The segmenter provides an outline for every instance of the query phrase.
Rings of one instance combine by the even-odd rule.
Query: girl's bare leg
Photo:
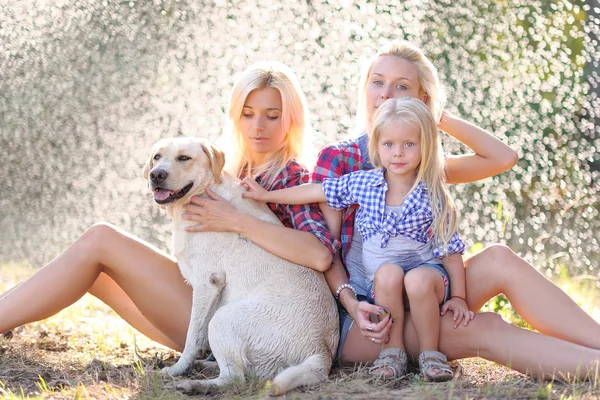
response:
[[[390,330],[389,341],[383,344],[383,348],[398,348],[405,350],[403,335],[404,311],[403,291],[404,271],[400,266],[393,264],[383,264],[377,270],[374,277],[373,286],[373,290],[376,296],[375,303],[379,306],[383,307],[387,312],[391,314],[392,318],[396,318],[395,323]]]
[[[184,281],[174,260],[161,251],[123,231],[107,224],[97,224],[89,229],[59,256],[28,279],[0,298],[0,332],[31,322],[46,318],[74,303],[87,292],[91,291],[113,308],[139,331],[170,347],[180,350],[184,347],[191,307],[191,288]]]
[[[413,316],[418,316],[418,318],[413,317],[412,320],[414,327],[418,335],[419,353],[428,350],[438,350],[440,318],[440,310],[439,305],[444,297],[444,284],[441,274],[433,268],[422,266],[409,271],[406,275],[405,282],[406,291],[409,301],[410,308]]]
[[[498,245],[493,245],[476,254],[465,261],[468,306],[473,310],[479,310],[485,302],[499,294],[504,293],[518,313],[534,328],[544,334],[596,349],[600,349],[600,324],[595,321],[564,292],[506,246]]]

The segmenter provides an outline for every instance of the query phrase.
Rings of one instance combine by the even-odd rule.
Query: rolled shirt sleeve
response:
[[[434,255],[439,258],[442,258],[450,254],[464,254],[465,248],[465,243],[460,239],[459,234],[455,232],[452,236],[450,241],[449,241],[447,249],[441,244],[434,245],[433,250]]]
[[[326,197],[327,204],[329,207],[337,210],[341,210],[358,203],[357,202],[350,189],[349,181],[351,177],[351,173],[338,178],[325,178],[322,183],[323,191]]]

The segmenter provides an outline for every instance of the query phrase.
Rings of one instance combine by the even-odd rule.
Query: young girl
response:
[[[369,131],[369,154],[377,169],[353,172],[338,179],[325,179],[322,184],[310,184],[268,192],[251,179],[245,178],[241,184],[252,190],[244,196],[274,203],[299,204],[326,201],[329,206],[339,210],[358,203],[357,227],[363,238],[363,265],[371,300],[391,313],[396,323],[391,329],[390,337],[370,372],[387,377],[399,377],[405,374],[407,362],[403,338],[404,308],[402,296],[392,295],[403,292],[405,280],[419,280],[419,273],[436,274],[438,278],[434,287],[405,286],[421,348],[419,363],[424,379],[434,381],[446,381],[453,377],[444,355],[438,352],[440,315],[438,304],[443,304],[443,310],[453,310],[456,319],[467,324],[475,315],[468,310],[464,296],[465,278],[461,255],[466,247],[456,234],[456,210],[443,179],[443,156],[434,118],[427,106],[422,101],[412,98],[400,98],[386,101],[379,107]],[[401,278],[390,282],[382,271],[392,268],[401,271]],[[391,376],[381,373],[389,368],[394,372]],[[436,374],[429,373],[434,367],[442,371]]]

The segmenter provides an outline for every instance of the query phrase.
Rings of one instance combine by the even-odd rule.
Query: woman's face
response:
[[[379,56],[374,62],[371,68],[368,78],[365,92],[366,98],[366,110],[369,123],[370,123],[378,107],[385,101],[391,98],[407,97],[418,98],[425,101],[418,78],[418,72],[416,66],[412,62],[396,56]]]
[[[285,141],[286,133],[283,128],[282,117],[282,99],[279,91],[272,88],[265,88],[261,89],[256,89],[250,92],[245,101],[240,118],[239,127],[246,146],[250,151],[253,163],[258,164],[262,163],[266,154],[278,148]]]

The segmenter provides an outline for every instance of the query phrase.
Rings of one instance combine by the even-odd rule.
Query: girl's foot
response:
[[[393,379],[401,377],[406,374],[407,364],[407,356],[404,350],[397,348],[386,348],[381,351],[378,359],[374,362],[373,366],[369,368],[369,372],[371,375],[386,379]]]
[[[453,371],[447,363],[447,359],[446,356],[438,351],[426,350],[421,353],[419,357],[419,365],[422,377],[425,381],[434,382],[444,382],[453,379]]]

